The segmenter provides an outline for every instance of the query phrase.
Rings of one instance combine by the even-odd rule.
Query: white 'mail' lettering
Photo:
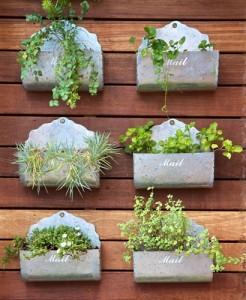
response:
[[[57,254],[53,254],[45,261],[52,263],[64,263],[68,262],[68,261],[70,257],[69,255],[66,255],[61,258],[56,255]]]
[[[167,63],[168,66],[185,66],[187,64],[188,58],[189,57],[186,57],[182,59],[168,60]]]
[[[173,257],[174,256],[165,255],[163,259],[159,260],[159,263],[166,264],[178,264],[182,263],[184,257],[183,256],[179,256]]]
[[[164,161],[160,163],[160,166],[163,167],[181,167],[184,161],[184,159],[173,161],[169,159],[165,159]]]

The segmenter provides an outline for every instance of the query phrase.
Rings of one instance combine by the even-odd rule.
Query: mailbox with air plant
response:
[[[134,278],[136,282],[210,282],[213,278],[213,272],[219,272],[224,270],[225,264],[236,264],[243,263],[245,258],[243,253],[241,257],[232,257],[224,255],[220,244],[216,237],[210,236],[208,230],[187,217],[180,200],[175,200],[172,195],[168,195],[166,204],[164,206],[161,201],[155,202],[153,190],[152,190],[147,200],[141,196],[135,196],[134,215],[135,219],[119,225],[123,236],[129,240],[125,242],[126,250],[124,257],[125,262],[130,262],[133,255],[133,260]],[[166,212],[162,209],[165,208]]]
[[[118,152],[116,148],[109,140],[109,134],[90,131],[83,126],[63,117],[49,123],[45,123],[38,128],[30,132],[28,138],[25,143],[17,146],[16,163],[19,164],[19,176],[25,186],[37,187],[38,193],[41,187],[55,187],[59,190],[63,188],[67,189],[67,193],[72,198],[74,190],[80,192],[93,187],[98,188],[100,184],[100,173],[111,168],[112,155]]]
[[[65,102],[70,108],[75,108],[78,100],[80,99],[79,90],[89,90],[90,95],[96,95],[97,91],[103,88],[103,67],[102,50],[95,34],[88,32],[85,28],[77,26],[74,22],[77,18],[81,21],[89,9],[89,3],[86,1],[81,1],[79,15],[73,8],[70,0],[60,0],[56,1],[50,0],[42,0],[42,7],[46,14],[47,21],[41,15],[35,14],[27,15],[27,21],[33,23],[40,23],[41,29],[22,42],[23,49],[19,55],[19,61],[21,68],[21,76],[23,85],[27,90],[36,91],[47,91],[52,90],[52,100],[49,101],[50,106],[58,106],[60,100]]]
[[[240,153],[243,148],[239,145],[234,145],[231,140],[224,138],[222,130],[219,129],[216,122],[211,123],[207,128],[202,128],[199,132],[195,127],[195,123],[186,124],[175,119],[169,119],[160,125],[156,125],[151,121],[144,125],[134,128],[129,128],[125,134],[120,137],[120,142],[125,145],[125,151],[133,154],[134,183],[136,188],[146,188],[150,186],[158,188],[204,188],[213,186],[214,178],[214,169],[215,151],[222,152],[220,153],[230,160],[232,153]]]
[[[145,27],[146,34],[137,52],[137,87],[139,91],[157,91],[196,90],[212,90],[217,87],[219,58],[219,52],[213,49],[213,45],[211,44],[207,35],[200,32],[196,29],[177,21],[173,21],[162,28]]]
[[[61,211],[51,216],[41,219],[38,223],[31,226],[25,238],[17,237],[12,241],[10,245],[5,248],[5,256],[1,259],[4,265],[8,264],[11,259],[19,256],[21,273],[22,278],[27,281],[90,281],[100,280],[101,276],[100,249],[100,240],[98,235],[95,230],[95,226],[87,222],[83,219],[75,216],[65,211]]]

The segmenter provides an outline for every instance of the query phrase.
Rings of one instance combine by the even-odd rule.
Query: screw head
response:
[[[170,120],[169,124],[170,122],[170,125],[175,125],[175,121],[174,120]]]
[[[65,215],[65,214],[66,213],[62,212],[59,214],[62,219]]]
[[[65,118],[61,118],[60,121],[61,124],[64,124],[65,122]]]
[[[172,26],[173,28],[177,28],[177,23],[173,23]]]

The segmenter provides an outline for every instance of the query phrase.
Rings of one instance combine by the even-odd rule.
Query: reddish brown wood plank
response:
[[[102,241],[102,249],[101,253],[102,257],[102,270],[133,270],[132,264],[124,263],[122,256],[125,251],[125,247],[123,242],[117,241]],[[246,243],[221,243],[224,254],[231,256],[235,256],[239,257],[245,252],[246,248]],[[236,272],[234,271],[240,272],[244,272],[245,270],[242,264],[237,265],[225,265],[225,271]],[[20,267],[18,258],[12,260],[6,267],[8,270],[15,269],[19,269]],[[10,241],[0,241],[0,259],[4,254],[4,248],[8,245]],[[0,264],[0,269],[2,268]]]
[[[69,114],[78,115],[119,116],[128,116],[132,115],[137,116],[163,116],[161,109],[163,101],[163,93],[138,93],[135,86],[106,86],[103,91],[96,96],[92,97],[87,93],[82,93],[81,98],[76,109],[72,110],[61,102],[61,107],[53,108],[49,108],[48,101],[52,97],[50,92],[28,92],[19,84],[2,84],[0,87],[0,114],[37,114],[44,115],[55,114],[62,115]],[[245,95],[246,91],[246,87],[219,87],[216,91],[210,92],[184,92],[168,93],[168,109],[170,115],[181,116],[235,116],[246,116],[246,111],[244,107],[246,103]]]
[[[1,284],[0,295],[0,300],[47,300],[56,299],[65,300],[69,299],[74,300],[137,300],[163,300],[163,298],[173,300],[215,300],[219,299],[228,300],[238,300],[244,298],[244,288],[245,274],[234,273],[234,274],[227,273],[215,274],[212,283],[196,283],[158,284],[136,284],[133,280],[133,274],[130,272],[103,272],[102,280],[99,282],[68,282],[36,283],[27,283],[22,280],[18,271],[0,272],[0,280]]]
[[[219,0],[215,1],[211,0],[204,0],[200,1],[194,0],[190,0],[184,3],[182,0],[153,0],[145,0],[144,2],[140,0],[130,0],[132,1],[119,0],[116,2],[113,0],[105,0],[94,3],[91,1],[91,8],[87,17],[92,18],[97,18],[132,19],[194,19],[214,19],[218,20],[233,19],[245,19],[245,2],[242,0],[226,0],[228,1]],[[39,0],[22,0],[20,6],[18,0],[10,0],[7,2],[0,2],[0,16],[23,16],[29,13],[36,12],[43,13]],[[75,4],[77,9],[79,8],[79,0],[74,0]]]
[[[104,76],[105,76],[104,80],[106,84],[136,84],[136,58],[135,54],[123,53],[104,53]],[[219,75],[219,84],[224,85],[242,84],[246,84],[246,79],[244,75],[246,64],[246,55],[242,54],[220,54]],[[17,52],[13,51],[0,51],[0,82],[13,82],[17,83],[21,82],[20,77],[19,70],[19,66],[16,60],[17,58]],[[8,68],[6,68],[6,61],[8,61]]]
[[[132,179],[121,179],[102,179],[100,189],[94,189],[91,191],[87,191],[83,194],[83,198],[76,192],[73,201],[64,196],[64,191],[58,191],[50,188],[48,194],[43,190],[37,195],[36,191],[29,188],[25,188],[17,178],[0,178],[0,208],[46,208],[77,209],[81,208],[92,209],[132,209],[135,194],[148,196],[148,193],[144,190],[135,190]],[[166,199],[166,195],[171,194],[182,199],[184,205],[187,209],[198,210],[246,210],[245,196],[246,186],[246,181],[238,181],[220,180],[215,182],[213,189],[184,189],[170,189],[156,190],[156,199],[164,202]]]
[[[132,35],[136,36],[137,41],[136,45],[138,45],[144,34],[144,26],[151,25],[158,27],[161,27],[168,22],[161,22],[141,21],[137,22],[133,21],[85,21],[83,24],[88,30],[97,34],[102,45],[104,51],[114,51],[118,52],[131,51],[136,51],[136,46],[129,43],[129,39]],[[241,21],[228,22],[224,21],[216,22],[189,22],[186,24],[197,27],[197,29],[209,35],[211,41],[216,45],[216,49],[223,52],[245,52],[246,50],[245,35],[246,37],[245,23]],[[24,20],[0,19],[0,49],[5,50],[16,50],[20,48],[20,44],[22,40],[28,37],[40,28],[38,25],[33,25],[27,24]]]
[[[246,212],[232,211],[188,211],[187,215],[199,223],[205,226],[209,231],[211,235],[215,235],[219,240],[230,241],[246,241],[246,225],[245,220],[246,216]],[[94,224],[102,240],[118,240],[123,239],[119,229],[118,224],[126,221],[132,218],[132,211],[116,210],[68,210],[72,213],[79,217],[85,218],[89,222]],[[53,210],[25,210],[3,209],[0,212],[0,239],[10,239],[17,235],[25,235],[29,227],[30,226],[39,220],[56,212]]]
[[[30,130],[35,129],[45,122],[49,122],[55,119],[55,117],[48,117],[30,116],[26,117],[22,116],[2,116],[0,120],[0,137],[1,135],[0,145],[4,145],[11,146],[23,142],[27,139]],[[112,139],[116,142],[118,141],[120,135],[125,132],[127,128],[141,125],[152,119],[157,124],[164,122],[163,118],[115,118],[93,117],[68,117],[71,119],[80,124],[82,124],[91,130],[102,132],[111,132]],[[211,122],[216,121],[226,137],[232,139],[235,143],[239,143],[245,146],[246,145],[246,141],[243,135],[246,122],[246,119],[189,119],[179,118],[186,122],[195,121],[198,129],[209,125]],[[133,116],[135,112],[133,108]]]

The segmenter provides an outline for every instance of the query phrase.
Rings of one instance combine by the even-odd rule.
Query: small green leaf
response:
[[[136,37],[135,36],[131,36],[129,39],[129,43],[134,44],[135,44],[136,40]]]

